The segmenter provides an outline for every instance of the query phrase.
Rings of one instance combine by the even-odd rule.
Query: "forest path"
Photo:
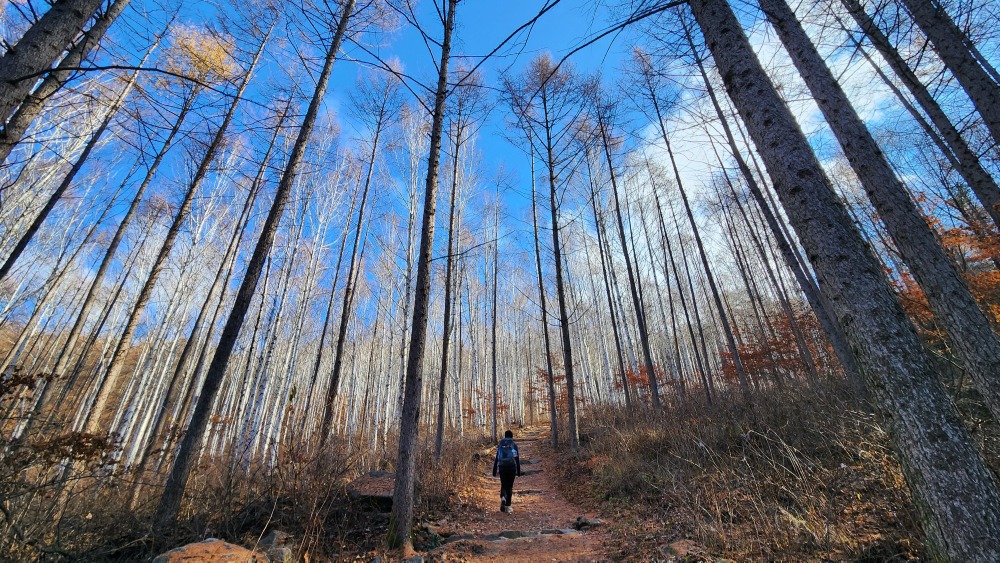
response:
[[[556,458],[549,441],[548,428],[526,428],[514,438],[520,451],[523,477],[516,478],[511,513],[499,512],[499,479],[492,477],[492,450],[471,488],[465,494],[464,504],[457,510],[442,517],[433,528],[447,543],[423,555],[430,561],[604,561],[609,559],[603,547],[604,537],[603,527],[598,521],[596,527],[584,526],[583,532],[573,528],[581,516],[593,522],[584,509],[572,503],[562,496],[556,486],[557,473],[545,470],[554,466]]]

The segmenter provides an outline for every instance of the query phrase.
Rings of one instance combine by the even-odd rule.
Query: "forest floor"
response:
[[[559,492],[556,481],[561,473],[552,470],[558,459],[550,444],[548,430],[543,428],[526,428],[515,437],[520,453],[523,476],[515,480],[511,514],[499,511],[499,479],[492,477],[492,453],[488,458],[481,471],[463,493],[461,505],[428,525],[425,530],[441,539],[445,543],[421,554],[426,561],[609,561],[603,545],[607,538],[604,529],[607,523],[598,520],[584,509],[568,500]]]

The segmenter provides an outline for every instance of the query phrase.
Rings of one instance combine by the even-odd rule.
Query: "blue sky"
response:
[[[517,72],[538,54],[546,52],[559,59],[597,32],[604,29],[611,17],[603,3],[584,0],[562,0],[530,29],[521,33],[481,66],[488,87],[498,86],[500,73],[506,71]],[[463,64],[471,66],[479,63],[483,57],[495,49],[515,30],[533,18],[546,2],[540,1],[512,0],[508,2],[484,0],[465,0],[459,4],[452,65]],[[476,144],[482,159],[481,171],[487,178],[502,165],[524,191],[529,180],[528,161],[526,155],[502,136],[504,112],[501,105],[495,109],[479,132]],[[435,79],[431,55],[415,30],[405,27],[390,38],[387,45],[379,49],[379,56],[386,59],[396,57],[402,62],[405,72],[432,86]],[[614,40],[608,37],[573,54],[570,60],[577,71],[588,74],[604,68],[612,74],[631,47],[630,32],[625,32]],[[440,39],[441,27],[433,11],[433,4],[430,0],[420,3],[418,13],[428,25],[428,32]],[[508,212],[516,216],[525,202],[515,195],[507,196]],[[344,65],[338,71],[349,78],[357,75],[357,65]]]

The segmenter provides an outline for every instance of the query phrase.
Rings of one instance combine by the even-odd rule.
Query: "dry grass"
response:
[[[379,454],[358,443],[335,437],[324,455],[308,455],[302,450],[283,450],[274,464],[238,464],[226,458],[204,460],[191,476],[179,523],[169,536],[153,539],[148,532],[164,475],[136,475],[126,468],[109,473],[98,457],[75,473],[70,480],[31,481],[24,472],[8,471],[0,475],[8,482],[0,484],[5,509],[16,515],[19,537],[9,532],[9,518],[0,518],[8,533],[0,548],[0,560],[50,560],[127,561],[143,560],[177,546],[214,536],[251,549],[268,531],[276,529],[292,534],[296,560],[346,560],[383,552],[389,516],[353,502],[346,493],[346,485],[355,477],[372,469],[393,470],[395,448],[389,443]],[[449,510],[458,490],[472,480],[474,453],[483,446],[481,440],[451,438],[438,465],[426,454],[419,464],[417,516]],[[33,475],[48,474],[60,456],[33,460]],[[142,488],[137,496],[133,486],[139,481],[158,484]]]
[[[738,560],[808,561],[813,560],[900,561],[918,559],[922,556],[921,533],[888,438],[872,414],[851,399],[845,389],[829,385],[819,389],[796,389],[786,392],[772,391],[756,394],[754,408],[747,408],[736,399],[723,397],[710,407],[694,397],[685,405],[658,412],[592,408],[581,423],[582,448],[563,462],[568,494],[610,514],[615,521],[613,550],[622,558],[663,557],[663,546],[684,539],[695,542],[709,553]]]
[[[418,502],[415,508],[421,515],[433,519],[436,514],[450,511],[459,500],[459,492],[470,486],[483,463],[480,453],[489,443],[488,437],[484,436],[456,437],[444,441],[441,460],[435,461],[430,447],[424,449],[418,462],[420,469],[418,480]]]

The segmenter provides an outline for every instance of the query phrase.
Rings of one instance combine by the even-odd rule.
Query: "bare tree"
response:
[[[437,188],[448,85],[449,67],[458,0],[448,0],[446,5],[438,6],[438,14],[443,28],[443,32],[432,116],[420,244],[418,254],[410,348],[407,359],[400,427],[400,433],[392,511],[389,524],[388,543],[391,548],[409,548],[414,505],[414,491],[423,369],[430,295],[430,263],[433,249]]]
[[[355,7],[355,0],[346,0],[341,7],[337,25],[330,38],[322,69],[290,155],[281,176],[273,201],[241,283],[212,361],[206,373],[202,391],[194,408],[188,430],[183,438],[154,517],[154,530],[162,533],[176,520],[180,507],[181,500],[200,442],[204,437],[211,409],[254,294],[264,265],[270,252],[278,225],[305,154],[333,68]]]
[[[753,138],[788,215],[819,277],[821,289],[826,293],[861,362],[867,386],[887,423],[928,538],[928,547],[933,557],[958,560],[989,560],[1000,556],[1000,495],[996,481],[959,420],[958,414],[935,374],[926,351],[921,346],[915,330],[883,277],[880,265],[869,250],[836,195],[814,153],[758,61],[735,15],[725,0],[695,0],[689,3],[716,63],[729,94]]]
[[[440,372],[437,403],[438,410],[435,438],[435,455],[439,460],[443,446],[444,428],[445,396],[448,368],[448,359],[451,336],[452,312],[452,281],[455,256],[456,202],[460,188],[460,176],[459,171],[465,145],[471,134],[470,128],[474,125],[483,102],[481,78],[477,76],[467,77],[468,69],[460,68],[456,74],[460,77],[461,84],[449,95],[450,107],[446,107],[446,112],[450,113],[450,135],[452,143],[452,154],[451,187],[448,224],[447,250],[445,268],[443,329]]]
[[[577,159],[574,137],[577,117],[582,113],[582,91],[576,74],[566,65],[559,67],[546,53],[534,58],[520,80],[509,80],[505,88],[511,106],[517,114],[517,123],[531,138],[529,145],[541,160],[545,168],[553,244],[553,257],[564,366],[568,399],[568,425],[569,441],[572,448],[577,449],[579,442],[575,393],[574,369],[569,319],[569,309],[565,290],[563,249],[560,240],[559,203],[565,192],[565,186]]]
[[[5,122],[33,88],[38,79],[50,69],[62,53],[71,47],[74,40],[105,0],[57,0],[24,34],[0,59],[0,120]]]
[[[129,4],[131,0],[114,0],[97,18],[94,23],[80,38],[52,71],[44,79],[35,90],[29,93],[0,131],[0,165],[4,162],[35,119],[41,112],[46,102],[72,77],[83,62],[98,45],[109,28]]]
[[[761,0],[760,5],[778,33],[844,151],[847,158],[918,283],[924,291],[936,320],[946,332],[994,416],[1000,419],[1000,340],[969,290],[948,258],[932,230],[915,205],[903,184],[895,174],[887,159],[797,20],[794,13],[783,0]]]

